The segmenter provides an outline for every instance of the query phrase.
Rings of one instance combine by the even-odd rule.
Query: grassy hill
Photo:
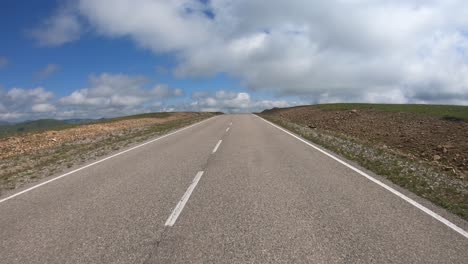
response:
[[[412,104],[374,104],[352,103],[339,103],[335,104],[325,104],[306,106],[326,110],[339,111],[357,109],[365,109],[381,111],[386,112],[407,112],[414,113],[439,117],[446,120],[457,121],[468,121],[468,106],[446,105],[434,105]]]
[[[42,120],[29,121],[13,124],[0,125],[0,136],[2,136],[17,133],[22,133],[36,131],[40,131],[50,129],[57,129],[61,128],[70,127],[71,125],[64,121],[52,119],[40,119]]]

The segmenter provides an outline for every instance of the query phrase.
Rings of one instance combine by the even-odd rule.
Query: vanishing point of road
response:
[[[152,140],[65,174],[49,178],[4,197],[0,197],[0,263],[244,263],[468,263],[467,223],[437,207],[348,162],[343,162],[329,154],[253,115],[222,115]]]

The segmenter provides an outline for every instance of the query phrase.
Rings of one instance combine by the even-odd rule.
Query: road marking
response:
[[[391,187],[353,166],[338,158],[328,153],[315,145],[277,125],[271,122],[266,120],[259,116],[255,115],[262,120],[274,127],[282,131],[299,140],[329,157],[358,173],[373,182],[389,191],[404,200],[422,211],[432,217],[449,227],[466,238],[468,238],[468,232],[464,230],[438,214],[405,195]]]
[[[231,121],[229,126],[233,125],[232,124],[232,123]]]
[[[31,187],[12,195],[2,199],[0,199],[0,203],[2,203],[20,195],[28,192],[40,187],[57,180],[68,176],[72,174],[100,163],[120,155],[141,147],[159,140],[170,136],[198,125],[207,121],[215,117],[212,117],[205,120],[196,123],[159,137],[131,148],[115,154],[97,161],[79,168],[56,177]]]
[[[180,214],[184,208],[193,191],[197,185],[202,176],[204,172],[203,171],[199,171],[196,175],[190,186],[188,188],[182,197],[165,223],[165,226],[173,226],[175,223]]]
[[[230,128],[229,126],[226,130],[226,132],[228,132]]]
[[[219,140],[212,152],[213,153],[215,153],[219,147],[222,142],[222,140]]]

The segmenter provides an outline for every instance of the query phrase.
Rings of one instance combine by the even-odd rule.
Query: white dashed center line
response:
[[[165,226],[173,226],[175,223],[180,214],[184,208],[193,191],[201,178],[204,172],[205,171],[199,171],[195,177],[192,183],[184,194],[181,199],[173,210],[173,211],[169,217],[166,221]],[[223,140],[219,140],[213,150],[212,153],[216,152],[220,146]],[[231,124],[232,126],[232,121],[229,126],[230,127],[227,127],[226,131],[227,133],[230,129]]]
[[[184,208],[193,191],[197,185],[202,176],[204,172],[203,171],[199,171],[196,175],[192,183],[188,188],[177,205],[174,209],[172,213],[167,220],[165,224],[165,226],[173,226],[175,223],[180,214]]]
[[[212,152],[213,153],[215,153],[218,149],[222,142],[222,140],[219,140]]]

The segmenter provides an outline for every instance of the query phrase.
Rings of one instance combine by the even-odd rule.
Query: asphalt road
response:
[[[464,263],[468,263],[468,240],[464,235],[351,169],[253,115],[225,115],[216,117],[179,132],[121,154],[21,194],[11,199],[0,202],[0,263]],[[467,226],[465,222],[424,201],[405,193],[457,225],[465,231]]]

